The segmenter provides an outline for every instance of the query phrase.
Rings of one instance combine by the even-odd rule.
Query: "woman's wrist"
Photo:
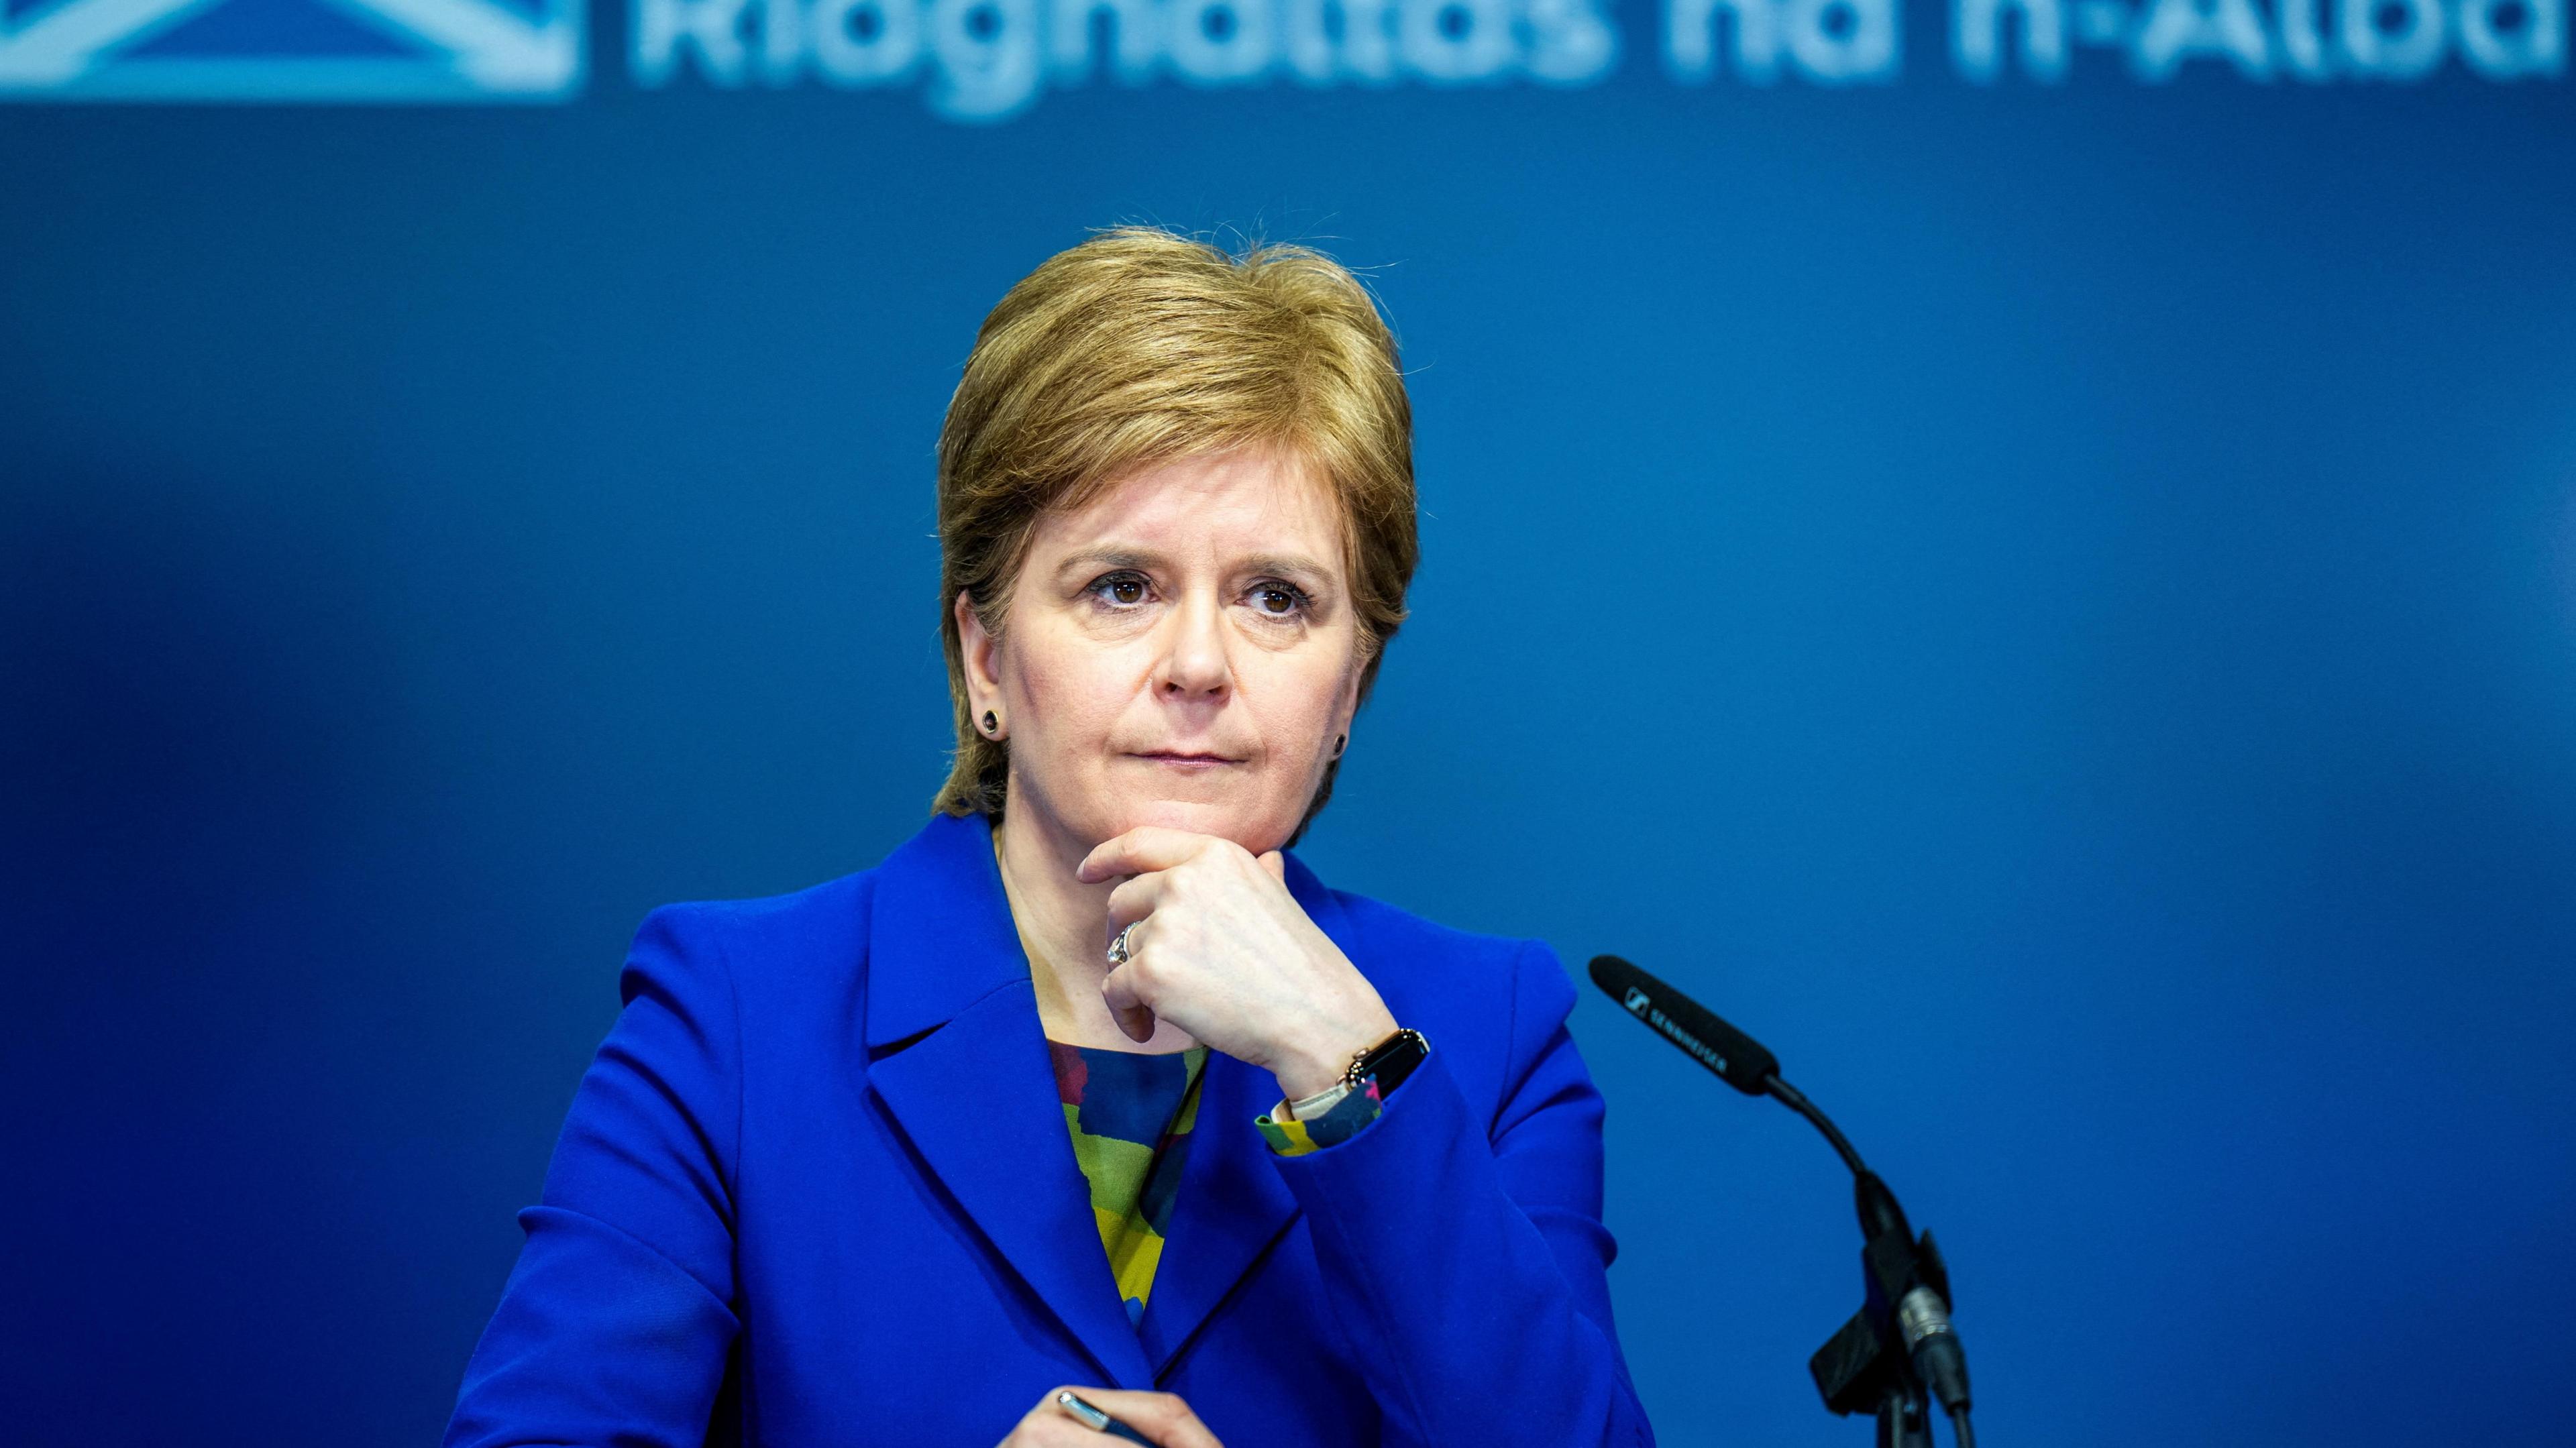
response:
[[[1398,1029],[1398,1024],[1380,1001],[1372,1012],[1354,1023],[1325,1026],[1269,1065],[1287,1100],[1294,1101],[1326,1090],[1344,1077],[1354,1057],[1375,1047]]]

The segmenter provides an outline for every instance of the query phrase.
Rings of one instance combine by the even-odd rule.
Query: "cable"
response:
[[[1956,1448],[1975,1448],[1975,1439],[1970,1420],[1970,1413],[1967,1407],[1961,1406],[1950,1411]]]

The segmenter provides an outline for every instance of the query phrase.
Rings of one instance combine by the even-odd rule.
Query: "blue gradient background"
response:
[[[1634,7],[1621,75],[1590,91],[1080,90],[998,129],[944,126],[907,93],[634,91],[610,63],[563,109],[9,108],[0,119],[0,1098],[6,1102],[0,1397],[23,1444],[418,1444],[435,1440],[642,913],[662,900],[775,892],[869,865],[917,826],[944,764],[930,444],[978,319],[1015,277],[1092,226],[1133,218],[1315,241],[1374,271],[1414,370],[1427,566],[1311,858],[1330,880],[1459,925],[1632,955],[1764,1036],[1950,1248],[1989,1445],[2563,1442],[2576,1167],[2576,97],[2567,86],[2255,87],[2206,62],[2151,90],[2087,59],[2065,89],[1963,87],[1931,66],[1885,90],[1677,88],[1655,73]],[[1788,1114],[1735,1097],[1588,991],[1574,1026],[1606,1094],[1621,1334],[1665,1443],[1863,1445],[1869,1429],[1820,1412],[1803,1361],[1859,1300],[1846,1186],[1829,1152]]]

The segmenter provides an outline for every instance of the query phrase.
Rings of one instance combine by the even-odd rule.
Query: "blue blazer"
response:
[[[1604,1272],[1616,1248],[1602,1225],[1601,1103],[1564,1024],[1575,997],[1561,964],[1545,944],[1465,934],[1324,886],[1292,853],[1285,874],[1294,897],[1433,1049],[1374,1124],[1345,1143],[1296,1158],[1275,1156],[1253,1126],[1277,1095],[1267,1072],[1212,1052],[1171,1231],[1142,1324],[1126,1320],[1067,1135],[1028,976],[983,819],[939,816],[876,868],[780,898],[662,907],[642,924],[620,981],[624,1010],[581,1082],[499,1305],[468,1365],[447,1445],[994,1445],[1052,1386],[1089,1384],[1180,1393],[1230,1448],[1386,1444],[1473,1448],[1651,1443],[1615,1338]]]

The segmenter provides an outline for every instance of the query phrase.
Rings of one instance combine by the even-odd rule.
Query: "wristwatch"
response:
[[[1428,1042],[1418,1031],[1403,1028],[1374,1047],[1356,1052],[1342,1079],[1322,1091],[1284,1103],[1287,1119],[1310,1121],[1318,1118],[1373,1078],[1380,1102],[1428,1056]]]
[[[1347,1089],[1357,1090],[1365,1080],[1374,1079],[1381,1099],[1387,1096],[1427,1058],[1429,1049],[1427,1041],[1418,1030],[1399,1028],[1395,1033],[1374,1047],[1355,1053],[1341,1081]]]

